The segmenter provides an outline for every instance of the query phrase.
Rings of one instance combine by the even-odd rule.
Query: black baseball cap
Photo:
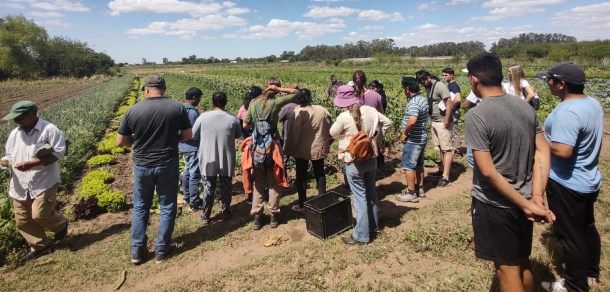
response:
[[[564,81],[568,83],[579,85],[584,85],[586,80],[584,71],[581,67],[571,62],[560,62],[551,67],[548,71],[538,72],[537,77],[542,79],[551,78],[555,78]]]
[[[162,89],[164,89],[166,88],[165,83],[165,81],[163,77],[156,75],[149,75],[145,81],[145,83],[142,87],[141,90],[144,91],[145,87],[154,87]]]

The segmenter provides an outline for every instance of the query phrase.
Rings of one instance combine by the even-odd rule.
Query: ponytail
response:
[[[356,70],[353,75],[352,80],[354,83],[355,96],[362,100],[364,98],[364,94],[366,90],[365,87],[367,83],[367,79],[365,73],[361,70]]]
[[[358,131],[361,131],[362,129],[362,122],[361,118],[360,105],[357,103],[355,103],[351,105],[347,107],[347,108],[355,123]]]

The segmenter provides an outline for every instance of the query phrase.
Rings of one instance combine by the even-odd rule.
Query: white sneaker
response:
[[[419,198],[424,198],[426,197],[426,193],[424,191],[422,187],[421,189],[420,187],[419,192],[418,194]]]
[[[292,205],[292,210],[296,212],[303,213],[304,213],[304,208],[297,206],[299,205],[294,205],[293,207]]]
[[[565,292],[569,291],[565,288],[565,279],[561,279],[560,281],[552,282],[542,282],[541,284],[542,288],[546,291],[553,292]]]
[[[398,201],[405,202],[410,202],[415,203],[419,202],[418,195],[414,194],[402,193],[403,194],[395,195],[395,199]]]

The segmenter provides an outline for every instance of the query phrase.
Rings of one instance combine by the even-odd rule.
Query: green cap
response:
[[[2,118],[4,120],[12,120],[24,113],[35,112],[39,109],[38,108],[36,104],[30,101],[19,101],[13,105],[10,111],[7,115]]]
[[[149,75],[145,81],[145,83],[142,87],[141,90],[144,91],[145,89],[145,87],[154,87],[162,89],[165,89],[166,87],[164,78],[160,76],[156,75]]]

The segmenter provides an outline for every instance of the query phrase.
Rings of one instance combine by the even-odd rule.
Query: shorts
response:
[[[521,210],[512,208],[500,208],[488,205],[475,198],[472,198],[471,212],[474,235],[475,251],[475,256],[480,259],[491,261],[497,264],[511,266],[518,266],[521,259],[526,259],[531,255],[533,231],[533,222],[529,221]]]
[[[401,164],[402,168],[406,170],[414,171],[416,168],[424,166],[424,151],[427,143],[419,144],[407,142],[408,143],[403,144]]]
[[[453,129],[454,124],[452,121],[449,125],[449,128],[445,128],[443,122],[431,122],[431,130],[434,143],[436,145],[443,151],[449,151],[453,150],[452,146],[452,142],[451,133]]]

